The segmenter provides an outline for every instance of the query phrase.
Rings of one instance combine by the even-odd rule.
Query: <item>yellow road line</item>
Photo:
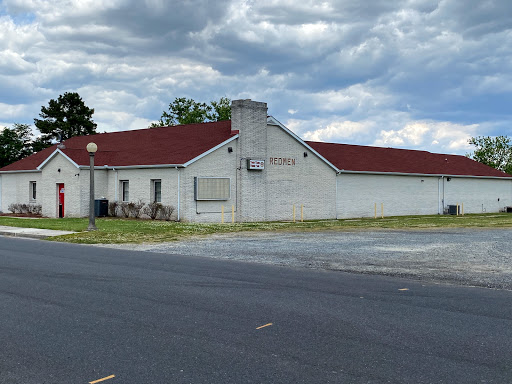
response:
[[[268,326],[270,326],[274,323],[269,323],[267,324],[266,324],[256,328],[257,330]]]
[[[397,289],[400,291],[407,291],[410,289],[406,288],[401,288],[403,289]]]
[[[89,384],[93,384],[101,382],[106,380],[111,379],[115,377],[115,375],[111,375],[107,377],[104,377],[104,378],[89,382]]]

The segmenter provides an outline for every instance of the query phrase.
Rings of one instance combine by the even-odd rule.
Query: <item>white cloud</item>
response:
[[[13,122],[18,118],[22,117],[26,112],[27,110],[26,106],[22,104],[12,105],[4,103],[0,103],[0,108],[3,118]],[[6,124],[10,125],[13,123],[7,123]]]
[[[95,114],[95,120],[98,124],[98,132],[110,132],[130,130],[146,128],[150,126],[153,121],[148,119],[141,118],[132,113],[122,112],[109,112],[107,113],[102,112]]]
[[[393,102],[393,96],[386,93],[386,90],[372,87],[365,84],[356,84],[343,89],[335,90],[328,90],[304,95],[309,98],[310,106],[318,111],[337,114],[345,111],[349,111],[354,114],[361,114],[361,116],[367,116],[370,111],[388,106]]]
[[[406,143],[410,145],[417,146],[423,144],[425,135],[430,129],[426,124],[422,123],[412,123],[407,125],[402,129],[398,131],[392,130],[388,131],[382,130],[380,133],[381,138],[376,141],[376,145],[385,145],[389,144],[397,146],[401,146]]]
[[[10,50],[19,54],[21,54],[34,45],[44,43],[44,36],[38,29],[38,25],[37,23],[26,25],[16,25],[10,18],[3,16],[5,17],[0,17],[0,34],[2,35],[2,39],[0,39],[0,50]]]
[[[354,137],[354,136],[366,134],[373,125],[371,122],[338,121],[328,124],[325,128],[321,128],[313,131],[307,131],[304,135],[304,139],[312,141],[317,141],[336,142],[345,139]]]
[[[34,64],[29,62],[24,59],[22,54],[17,53],[10,50],[5,50],[0,52],[0,67],[3,74],[12,74],[12,75],[31,72],[36,69]]]
[[[491,125],[484,126],[477,124],[466,125],[440,121],[419,121],[412,119],[410,113],[385,113],[381,115],[358,121],[344,120],[338,116],[333,116],[329,118],[304,120],[296,119],[290,119],[284,123],[290,129],[305,140],[343,143],[350,144],[371,145],[387,147],[395,147],[433,151],[431,152],[464,154],[472,149],[467,140],[484,132],[487,136],[495,127]]]
[[[479,127],[477,124],[467,125],[455,124],[447,122],[433,122],[415,121],[407,123],[402,129],[396,130],[381,130],[377,138],[373,144],[379,146],[392,146],[417,148],[418,147],[444,151],[448,150],[460,153],[461,151],[471,149],[468,141],[477,131]]]

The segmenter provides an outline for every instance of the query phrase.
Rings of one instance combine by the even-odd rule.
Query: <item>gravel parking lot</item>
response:
[[[292,232],[262,232],[225,234],[168,243],[121,246],[127,249],[173,254],[188,255],[299,267],[396,276],[432,281],[505,289],[512,289],[512,231],[507,229],[437,229],[424,231],[381,230],[375,231],[354,231]]]

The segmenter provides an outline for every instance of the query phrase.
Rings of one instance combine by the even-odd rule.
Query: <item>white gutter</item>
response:
[[[118,202],[118,173],[117,169],[113,167],[112,169],[115,173],[115,185],[114,201]]]
[[[184,167],[184,165],[180,164],[159,164],[155,165],[141,165],[119,166],[101,166],[95,167],[93,168],[109,169],[113,170],[114,168],[117,169],[135,169],[156,168],[167,168]],[[88,169],[91,167],[89,166],[82,165],[78,167],[81,169]]]
[[[441,197],[441,183],[444,182],[444,176],[442,176],[438,178],[438,213],[439,215],[443,213],[441,210],[441,206],[443,206],[443,212],[444,210],[444,202],[442,202]]]
[[[37,170],[25,170],[7,171],[0,171],[0,174],[8,174],[25,173],[41,173],[41,171],[36,169]]]
[[[442,196],[442,213],[444,213],[445,199],[445,187],[444,176],[442,176],[442,191],[443,189]]]
[[[407,176],[435,177],[440,177],[465,178],[491,179],[508,180],[512,180],[512,177],[508,176],[499,177],[497,176],[485,176],[463,175],[437,174],[408,173],[394,172],[365,171],[356,171],[340,170],[339,173],[352,174],[367,174],[384,175]]]
[[[338,219],[338,183],[338,177],[335,177],[335,217],[337,221]],[[336,172],[336,176],[338,176],[339,172]]]

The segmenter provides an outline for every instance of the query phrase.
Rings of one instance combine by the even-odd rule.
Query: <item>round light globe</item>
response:
[[[97,145],[93,142],[92,142],[88,144],[86,148],[89,153],[95,153],[97,150]]]

